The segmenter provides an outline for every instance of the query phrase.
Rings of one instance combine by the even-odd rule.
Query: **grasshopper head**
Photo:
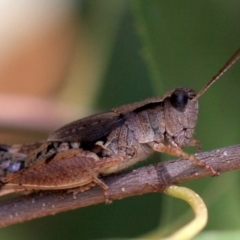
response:
[[[166,101],[164,106],[165,122],[165,126],[166,132],[169,137],[174,140],[174,141],[178,146],[182,147],[187,146],[193,135],[195,126],[197,121],[198,113],[198,102],[196,99],[196,92],[189,88],[180,87],[182,88],[177,88],[173,90],[169,97]]]

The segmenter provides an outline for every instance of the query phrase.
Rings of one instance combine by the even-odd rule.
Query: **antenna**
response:
[[[216,75],[212,77],[212,78],[200,91],[196,96],[195,99],[197,100],[202,94],[206,92],[209,87],[214,83],[228,70],[240,59],[240,47],[226,63],[217,73]]]

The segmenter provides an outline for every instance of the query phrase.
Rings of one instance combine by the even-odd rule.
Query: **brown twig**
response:
[[[114,200],[120,199],[136,195],[140,195],[151,192],[163,192],[167,186],[213,175],[212,172],[201,167],[185,159],[178,159],[176,160],[163,162],[156,164],[140,168],[129,172],[108,176],[103,178],[104,182],[109,186],[110,198]],[[45,191],[23,196],[20,196],[2,201],[0,205],[0,227],[4,227],[29,220],[55,214],[61,212],[96,204],[104,202],[103,190],[98,186],[97,186],[85,192],[77,194],[75,198],[73,198],[73,194],[60,191]],[[233,170],[240,169],[240,145],[233,146],[202,153],[196,154],[197,158],[213,167],[214,169],[220,173]]]

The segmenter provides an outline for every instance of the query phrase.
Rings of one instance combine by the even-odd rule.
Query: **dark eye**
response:
[[[171,96],[170,99],[171,104],[176,108],[181,111],[184,110],[184,109],[188,102],[188,96],[186,92],[180,89],[178,89],[174,91]]]

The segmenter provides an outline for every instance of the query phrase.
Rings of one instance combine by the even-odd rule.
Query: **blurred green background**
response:
[[[206,0],[189,1],[185,0],[181,1],[133,0],[129,1],[117,0],[79,1],[75,8],[74,16],[86,35],[93,50],[92,58],[97,61],[97,65],[100,69],[95,76],[96,81],[91,82],[89,93],[84,92],[89,98],[86,108],[92,109],[96,112],[108,110],[119,105],[136,101],[156,95],[161,95],[173,88],[181,86],[189,87],[199,91],[229,58],[240,45],[240,1]],[[5,228],[0,230],[0,239],[88,239],[131,238],[140,236],[154,230],[159,227],[169,227],[176,223],[181,225],[192,217],[186,204],[170,197],[154,193],[113,202],[111,205],[99,205],[47,217]],[[204,151],[240,143],[240,131],[239,127],[240,113],[240,67],[239,62],[200,99],[200,112],[195,137],[200,140]],[[220,177],[203,179],[185,184],[199,194],[204,200],[209,210],[209,221],[204,231],[229,231],[228,240],[234,231],[240,228],[240,204],[239,171],[222,174]],[[76,80],[69,83],[65,83],[61,86],[61,90],[57,95],[60,100],[76,104],[81,104],[81,93],[89,81],[81,82]],[[146,164],[170,158],[156,153]],[[74,66],[82,65],[75,58]],[[76,73],[77,79],[81,79],[81,75]],[[90,66],[87,71],[95,71]],[[67,73],[64,81],[69,81]],[[77,48],[81,48],[76,40]],[[68,90],[64,92],[65,85]]]

